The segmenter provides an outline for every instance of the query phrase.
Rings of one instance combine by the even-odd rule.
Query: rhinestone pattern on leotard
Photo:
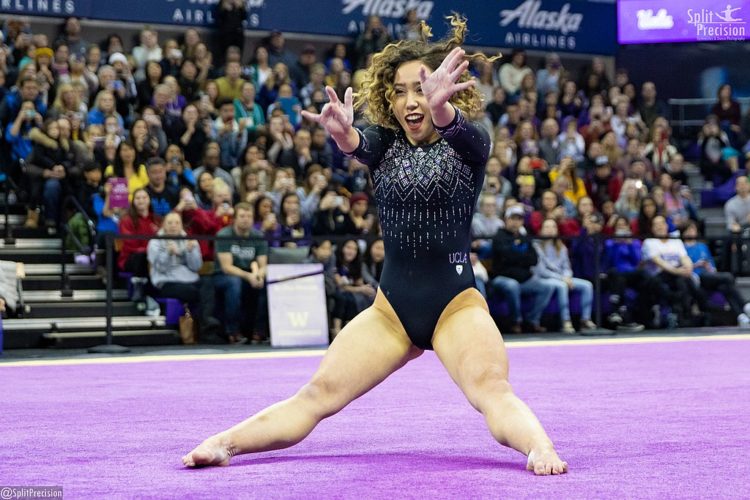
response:
[[[425,147],[410,146],[402,134],[398,134],[384,155],[378,167],[374,169],[373,178],[378,209],[386,243],[397,244],[401,250],[411,250],[410,254],[416,259],[419,253],[428,252],[448,238],[455,238],[460,227],[470,222],[473,209],[475,183],[473,171],[444,140]]]

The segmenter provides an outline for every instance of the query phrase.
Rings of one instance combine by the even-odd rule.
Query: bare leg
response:
[[[508,380],[508,362],[501,335],[486,309],[484,301],[475,290],[470,289],[457,296],[445,310],[437,326],[433,341],[434,350],[454,381],[464,393],[472,406],[484,415],[491,434],[499,443],[517,450],[528,457],[527,468],[539,475],[559,474],[567,472],[567,463],[559,459],[552,442],[531,410],[513,392]]]
[[[379,295],[374,305],[363,312],[346,325],[331,345],[313,378],[290,398],[272,405],[233,427],[209,438],[182,458],[186,466],[210,465],[227,465],[233,455],[273,450],[293,446],[305,438],[321,420],[338,412],[352,401],[368,391],[412,359],[420,355],[422,351],[413,346],[385,298]]]

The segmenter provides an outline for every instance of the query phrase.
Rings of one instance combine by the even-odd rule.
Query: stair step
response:
[[[156,330],[144,330],[122,331],[113,332],[113,343],[118,345],[129,346],[174,345],[180,343],[179,334],[175,330],[167,329],[160,329]],[[104,344],[106,341],[106,334],[102,331],[97,332],[78,332],[56,333],[46,334],[42,336],[43,340],[57,348],[83,348],[92,347]]]
[[[60,275],[62,272],[62,266],[58,263],[33,263],[25,265],[26,276],[53,275]],[[91,266],[80,264],[66,264],[66,270],[68,274],[85,275],[94,275],[95,273]]]
[[[55,249],[60,250],[61,246],[61,239],[57,238],[17,238],[13,245],[6,245],[4,240],[0,240],[0,249]]]
[[[11,226],[23,225],[26,219],[25,214],[17,214],[19,213],[13,214],[9,214],[7,219]],[[0,221],[4,226],[6,219],[4,213],[0,211]]]
[[[41,331],[47,333],[55,331],[63,332],[70,331],[95,330],[103,330],[107,327],[105,318],[83,317],[70,317],[66,318],[55,318],[9,319],[3,320],[4,333],[16,332],[21,333],[35,331]],[[120,331],[138,329],[165,328],[166,324],[164,316],[149,317],[145,316],[116,316],[112,318],[112,328]]]
[[[102,302],[85,301],[79,302],[72,302],[40,303],[30,304],[30,309],[25,315],[26,318],[50,318],[76,316],[88,316],[96,318],[99,317],[104,318],[106,313],[106,303]],[[112,309],[113,316],[139,316],[143,317],[141,312],[137,310],[136,306],[133,302],[127,301],[113,302]]]
[[[74,289],[72,297],[62,297],[60,290],[36,290],[32,291],[24,290],[23,295],[25,303],[32,304],[38,302],[71,302],[94,301],[106,301],[106,290],[80,290]],[[129,299],[127,290],[121,289],[116,289],[112,290],[112,301],[121,301]]]
[[[5,260],[11,260],[18,261],[30,264],[33,263],[44,263],[57,264],[62,262],[62,257],[60,250],[32,249],[12,249],[7,247],[0,250],[0,259]],[[74,263],[74,255],[68,252],[65,257],[65,263]]]
[[[25,296],[27,292],[32,291],[52,290],[59,291],[61,286],[60,275],[35,275],[24,278],[22,282]],[[104,288],[104,283],[98,276],[92,275],[69,275],[71,286],[75,290],[90,290],[92,289],[99,290]]]
[[[56,237],[56,229],[41,227],[34,229],[25,228],[22,226],[13,226],[11,223],[12,229],[12,236],[16,238],[39,238]],[[0,234],[4,239],[5,235],[5,226],[3,217],[0,217]]]

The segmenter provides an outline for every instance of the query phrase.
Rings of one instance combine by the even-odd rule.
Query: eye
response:
[[[402,88],[396,88],[394,91],[395,95],[397,96],[401,96],[405,94],[405,90]]]

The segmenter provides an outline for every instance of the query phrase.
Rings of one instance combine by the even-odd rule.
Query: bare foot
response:
[[[190,467],[215,466],[225,466],[229,465],[230,460],[233,455],[231,448],[225,441],[217,436],[213,436],[202,443],[189,453],[182,457],[183,465]]]
[[[567,473],[568,469],[568,464],[560,459],[553,448],[538,448],[531,451],[528,456],[527,466],[527,470],[532,471],[537,475],[557,475]]]

